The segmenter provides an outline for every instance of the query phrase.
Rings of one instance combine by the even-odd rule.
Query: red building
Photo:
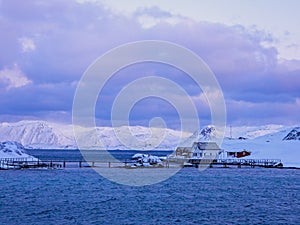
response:
[[[227,156],[236,158],[240,158],[245,157],[251,155],[251,152],[244,150],[242,151],[228,152],[227,151]]]

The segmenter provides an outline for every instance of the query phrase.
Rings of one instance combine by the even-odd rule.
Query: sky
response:
[[[298,11],[300,2],[296,0],[281,1],[277,0],[232,0],[192,1],[134,0],[130,1],[98,0],[29,0],[25,1],[9,0],[0,0],[0,121],[9,122],[30,119],[72,123],[72,105],[77,86],[85,71],[97,58],[113,48],[131,42],[146,40],[157,40],[168,41],[182,46],[197,54],[213,72],[223,92],[227,114],[227,124],[238,125],[259,125],[268,124],[299,125],[300,113],[300,20]],[[185,90],[194,102],[198,112],[200,121],[204,124],[209,124],[211,119],[210,108],[201,89],[188,75],[172,66],[148,62],[129,66],[115,73],[101,91],[95,109],[96,121],[99,126],[111,126],[111,110],[114,100],[122,89],[136,79],[151,76],[159,76],[172,80]],[[158,98],[146,98],[137,103],[132,109],[130,115],[130,125],[140,125],[147,126],[153,117],[162,117],[169,128],[178,129],[180,116],[172,104]],[[170,98],[174,93],[169,91]]]

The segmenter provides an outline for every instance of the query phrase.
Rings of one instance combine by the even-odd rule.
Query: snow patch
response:
[[[284,140],[300,140],[300,127],[296,127],[286,135],[283,139]]]
[[[19,144],[21,143],[6,141],[8,142],[0,142],[0,158],[25,158],[30,157],[35,158],[27,154],[25,150],[23,145]]]

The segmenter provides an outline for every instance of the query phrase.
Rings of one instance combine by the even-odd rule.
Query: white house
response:
[[[201,158],[208,159],[214,159],[218,157],[221,151],[220,147],[214,142],[194,142],[192,149],[193,153],[192,158],[203,159]]]
[[[193,147],[179,147],[177,148],[173,157],[177,158],[194,159],[214,159],[218,157],[221,151],[220,147],[214,142],[194,142],[192,146]]]

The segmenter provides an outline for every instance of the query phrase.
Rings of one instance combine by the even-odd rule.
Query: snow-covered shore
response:
[[[38,159],[26,153],[26,150],[25,150],[23,145],[17,142],[14,142],[9,141],[5,142],[0,142],[0,158],[29,158],[33,160],[37,160]]]
[[[250,158],[281,159],[285,166],[295,166],[300,167],[300,128],[296,126],[270,125],[251,127],[247,126],[239,127],[226,128],[225,136],[221,148],[228,151],[240,151],[244,149],[252,152]],[[97,127],[96,129],[86,128],[80,128],[82,131],[82,136],[86,143],[85,149],[98,149],[99,142],[103,143],[104,148],[112,150],[115,149],[125,150],[129,149],[142,150],[150,150],[154,149],[169,150],[174,150],[178,146],[183,146],[179,142],[181,136],[185,139],[184,146],[190,146],[194,140],[213,141],[214,137],[218,135],[213,126],[206,127],[194,133],[182,133],[179,131],[168,129],[164,130],[164,135],[163,140],[156,149],[154,143],[162,138],[160,128],[156,128],[158,132],[151,133],[150,128],[138,126],[131,127],[120,127],[116,128],[108,127]],[[77,149],[77,147],[73,132],[73,126],[43,121],[21,121],[14,123],[0,123],[0,141],[14,141],[20,143],[28,149]],[[129,147],[122,144],[122,143],[116,135],[116,132],[122,139],[126,139],[129,143]],[[7,153],[17,157],[21,156],[16,152]],[[132,137],[125,131],[129,129],[131,131]],[[134,141],[139,139],[139,142]]]
[[[14,168],[14,165],[13,168],[10,164],[10,161],[13,160],[19,160],[26,161],[32,164],[34,164],[38,162],[38,159],[26,153],[26,151],[23,146],[20,143],[7,141],[8,142],[0,142],[0,169],[5,169]]]

